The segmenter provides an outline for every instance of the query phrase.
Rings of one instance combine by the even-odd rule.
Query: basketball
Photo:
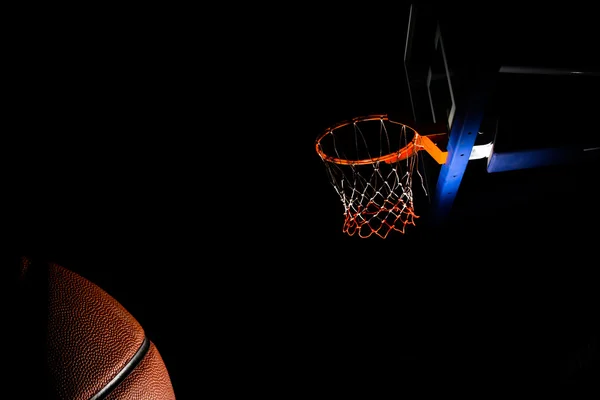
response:
[[[53,262],[39,261],[24,257],[20,261],[18,278],[22,289],[27,291],[27,299],[42,299],[37,305],[45,303],[47,317],[45,321],[45,349],[44,353],[45,365],[44,373],[47,377],[48,398],[65,399],[98,399],[123,400],[127,399],[164,400],[176,399],[167,369],[157,348],[136,319],[114,298],[94,283],[62,266]],[[31,342],[28,351],[33,354],[43,347],[34,343],[41,335],[30,332]],[[31,331],[35,324],[28,320],[27,328]],[[24,367],[33,373],[39,370],[35,367]],[[31,318],[36,318],[36,313],[30,313]]]

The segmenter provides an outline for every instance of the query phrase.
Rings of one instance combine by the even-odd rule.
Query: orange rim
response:
[[[380,114],[360,117],[356,117],[350,120],[341,122],[325,130],[325,132],[317,138],[315,147],[318,154],[324,161],[344,165],[364,165],[373,164],[379,162],[384,162],[391,163],[403,160],[415,154],[423,148],[420,142],[420,135],[416,130],[408,125],[390,120],[386,114]],[[336,130],[343,127],[351,124],[355,124],[359,122],[373,121],[375,120],[386,121],[403,126],[414,132],[414,136],[410,144],[399,150],[383,156],[373,158],[354,160],[343,159],[328,155],[321,149],[320,143],[322,139]]]

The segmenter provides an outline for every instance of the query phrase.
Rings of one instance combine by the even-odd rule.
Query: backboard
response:
[[[590,51],[580,54],[573,52],[572,45],[590,42],[589,50],[593,48],[593,37],[580,29],[570,29],[570,23],[593,27],[583,21],[571,21],[565,10],[547,11],[542,19],[537,13],[509,13],[501,19],[493,9],[464,14],[450,7],[418,6],[413,4],[409,10],[403,56],[411,107],[410,113],[417,124],[445,124],[448,133],[447,160],[433,176],[435,191],[432,201],[434,219],[443,220],[448,216],[458,194],[468,166],[475,164],[488,174],[579,164],[598,164],[600,157],[600,136],[597,132],[595,114],[598,104],[593,95],[600,89],[600,68],[591,61]],[[561,22],[563,28],[558,33],[554,22]],[[493,20],[501,20],[504,26],[494,25]]]
[[[415,122],[424,123],[445,123],[447,130],[451,127],[456,108],[452,76],[453,72],[447,58],[440,26],[431,7],[418,8],[414,5],[410,7],[407,28],[403,58],[411,103],[411,113]]]

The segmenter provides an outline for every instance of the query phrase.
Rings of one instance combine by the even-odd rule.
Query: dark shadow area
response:
[[[404,384],[419,384],[426,389],[447,385],[470,386],[475,381],[492,387],[528,384],[551,388],[560,383],[581,386],[597,383],[598,292],[593,278],[597,257],[599,215],[595,190],[600,171],[597,163],[488,174],[483,159],[469,165],[449,220],[440,224],[429,216],[429,197],[420,195],[415,207],[421,218],[405,233],[364,240],[342,233],[344,209],[314,148],[315,138],[333,123],[360,115],[405,111],[409,104],[402,61],[405,14],[367,7],[341,15],[312,10],[297,21],[259,24],[236,31],[234,43],[214,44],[212,35],[165,34],[170,40],[144,40],[146,29],[139,31],[145,50],[134,51],[115,34],[102,56],[93,51],[86,57],[101,58],[113,67],[85,61],[72,71],[60,67],[78,61],[83,42],[70,43],[64,52],[50,52],[41,96],[25,96],[18,116],[24,125],[4,139],[3,177],[5,246],[17,255],[34,253],[61,264],[102,287],[137,318],[162,355],[179,398],[194,398],[214,387],[224,396],[242,393],[288,397],[288,393],[374,396],[373,390],[402,392]],[[426,188],[433,194],[439,166],[426,161]],[[184,21],[180,13],[165,28],[196,26],[205,22]]]

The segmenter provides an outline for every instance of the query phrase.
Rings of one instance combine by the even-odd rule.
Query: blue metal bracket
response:
[[[456,197],[470,157],[484,114],[485,103],[495,80],[497,71],[475,73],[475,77],[471,76],[466,78],[470,83],[465,89],[465,95],[460,99],[457,105],[457,111],[450,130],[447,148],[448,155],[446,162],[441,168],[436,187],[435,196],[432,203],[432,214],[436,223],[442,222],[447,219]]]
[[[581,163],[589,161],[596,160],[600,157],[600,148],[592,148],[586,149],[571,147],[566,147],[562,148],[555,148],[537,149],[507,152],[492,152],[488,160],[487,172],[492,173],[534,168],[565,164]]]

